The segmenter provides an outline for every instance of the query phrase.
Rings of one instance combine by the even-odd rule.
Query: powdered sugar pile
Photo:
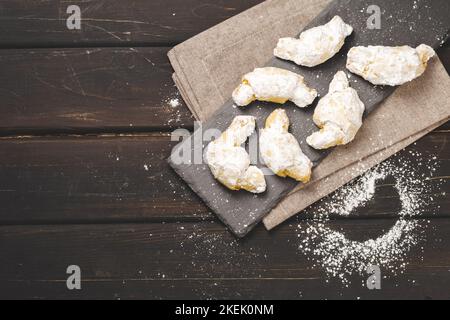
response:
[[[378,266],[385,272],[395,275],[403,272],[407,265],[408,253],[419,244],[423,237],[427,222],[421,219],[413,219],[422,213],[424,207],[432,202],[428,182],[429,178],[419,172],[429,172],[431,177],[436,170],[435,158],[425,158],[415,152],[413,160],[401,159],[387,161],[369,171],[363,176],[320,203],[318,208],[314,208],[314,218],[306,224],[298,225],[300,243],[299,248],[301,253],[305,254],[315,265],[323,268],[328,276],[340,279],[343,283],[348,285],[350,276],[358,274],[365,275],[368,267],[373,266]],[[350,216],[355,209],[365,205],[374,197],[377,187],[377,182],[381,182],[392,177],[395,181],[394,188],[398,192],[401,209],[399,213],[399,219],[389,231],[378,238],[362,242],[354,241],[347,238],[344,233],[333,230],[330,216]]]
[[[169,120],[168,118],[167,123],[169,125],[181,125],[182,117],[182,109],[180,108],[182,105],[182,101],[179,95],[179,92],[176,92],[176,93],[169,97],[163,100],[162,103],[166,108],[167,112],[170,114]]]
[[[355,184],[346,186],[339,190],[339,192],[331,197],[331,200],[326,207],[319,208],[326,211],[325,214],[333,214],[343,216],[349,216],[355,209],[364,205],[374,197],[376,189],[376,183],[386,178],[386,173],[379,170],[374,170],[361,177]]]
[[[181,104],[180,100],[178,99],[180,98],[172,98],[174,99],[170,99],[168,102],[169,104],[172,108],[176,108],[180,106]]]
[[[339,278],[345,284],[349,283],[348,277],[357,274],[365,275],[368,266],[379,266],[384,272],[388,272],[395,275],[403,272],[407,265],[405,262],[411,249],[417,246],[422,238],[422,232],[426,225],[424,222],[416,220],[407,220],[402,218],[384,235],[376,239],[363,242],[352,241],[346,238],[344,234],[333,230],[324,223],[318,223],[309,226],[304,230],[300,229],[303,238],[300,248],[303,252],[312,254],[315,265],[321,266],[326,271],[327,275],[335,278]]]

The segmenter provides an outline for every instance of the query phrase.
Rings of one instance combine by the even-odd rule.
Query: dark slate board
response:
[[[346,70],[346,54],[351,47],[359,45],[384,45],[388,46],[407,45],[415,47],[422,43],[438,48],[447,38],[450,27],[450,0],[404,0],[400,1],[384,0],[337,0],[330,4],[319,16],[314,19],[306,29],[327,23],[336,15],[341,16],[345,22],[353,26],[354,32],[347,40],[345,46],[334,58],[315,68],[299,67],[293,63],[274,58],[266,65],[291,70],[304,76],[308,84],[319,92],[321,97],[327,94],[330,81],[338,70]],[[235,192],[228,190],[215,180],[206,164],[176,164],[169,158],[170,164],[174,169],[234,233],[237,237],[243,237],[273,209],[298,183],[290,179],[285,179],[274,176],[266,176],[268,188],[264,194],[256,195],[243,191]],[[270,103],[256,102],[245,108],[234,108],[231,99],[208,121],[203,126],[203,131],[212,128],[226,130],[234,118],[239,115],[252,115],[256,117],[258,128],[262,128],[266,119],[273,110],[283,106]],[[299,109],[291,103],[284,105],[292,124],[290,130],[300,143],[305,154],[317,165],[330,151],[317,151],[306,145],[306,138],[317,129],[311,118],[318,100],[308,109]],[[375,86],[357,76],[351,75],[351,86],[357,90],[366,107],[366,116],[372,111],[385,99],[394,92],[395,88]],[[369,16],[366,11],[370,5],[378,5],[382,10],[382,27],[379,31],[367,29],[367,20]],[[196,131],[193,136],[175,147],[172,152],[176,153],[187,143],[191,143],[192,154],[202,152],[209,142],[202,144],[194,143],[195,136],[199,137],[200,131]]]

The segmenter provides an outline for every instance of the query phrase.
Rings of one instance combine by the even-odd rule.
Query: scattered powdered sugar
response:
[[[222,229],[217,232],[212,233],[207,229],[202,229],[200,225],[194,225],[192,230],[180,244],[181,248],[188,247],[195,250],[189,250],[192,257],[208,256],[208,260],[206,265],[196,264],[195,258],[192,263],[194,265],[205,274],[207,274],[211,268],[217,267],[225,264],[230,268],[238,268],[243,263],[252,264],[256,263],[255,259],[259,258],[261,254],[257,252],[251,247],[246,250],[244,248],[236,238],[232,237],[226,229]]]
[[[163,104],[167,107],[167,111],[170,116],[167,121],[168,126],[169,125],[175,125],[173,124],[181,125],[183,111],[180,107],[183,105],[180,96],[179,92],[176,92],[175,94],[170,97],[163,100]]]
[[[171,95],[172,96],[167,97],[163,100],[163,104],[165,104],[165,105],[175,109],[181,106],[182,106],[181,98],[180,97],[180,93],[177,91]]]
[[[327,206],[325,209],[327,214],[334,214],[342,216],[349,216],[353,210],[364,205],[373,198],[375,194],[377,182],[386,178],[386,172],[382,172],[379,170],[374,170],[361,177],[354,185],[348,185],[339,190],[339,192],[331,197]]]
[[[300,247],[306,253],[311,253],[318,260],[315,262],[321,265],[329,276],[336,277],[343,281],[344,285],[349,283],[348,277],[357,274],[365,275],[368,266],[379,266],[384,271],[388,271],[394,274],[401,273],[406,266],[405,261],[411,249],[417,245],[422,237],[419,229],[422,225],[420,221],[400,219],[386,234],[374,240],[369,240],[365,242],[352,241],[346,238],[344,234],[333,230],[329,228],[323,223],[318,223],[313,226],[309,226],[306,230],[307,237],[303,241]]]
[[[396,159],[385,162],[370,170],[366,174],[349,185],[344,187],[327,199],[320,202],[318,208],[314,208],[314,218],[304,224],[298,225],[299,248],[301,253],[306,254],[308,259],[312,261],[315,266],[322,267],[329,277],[340,279],[345,285],[349,285],[349,277],[355,275],[367,275],[366,270],[372,266],[378,266],[385,272],[395,275],[403,272],[407,266],[408,254],[417,247],[422,239],[428,223],[422,219],[414,219],[423,212],[424,207],[432,202],[431,192],[428,181],[437,169],[436,158],[426,158],[415,152],[412,159]],[[331,216],[350,216],[355,209],[365,205],[374,198],[377,187],[377,182],[381,182],[391,177],[395,182],[393,186],[398,193],[401,207],[399,219],[389,231],[378,238],[360,242],[351,240],[343,233],[332,229]],[[429,172],[428,176],[420,172]]]
[[[169,104],[172,108],[176,108],[180,106],[181,104],[179,98],[174,98],[172,100],[171,98],[168,102]]]

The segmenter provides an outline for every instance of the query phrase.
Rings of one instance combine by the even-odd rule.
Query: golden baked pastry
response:
[[[280,39],[274,53],[275,56],[282,59],[292,61],[299,65],[309,67],[314,67],[323,63],[335,56],[340,51],[344,44],[346,38],[352,34],[353,28],[344,22],[341,17],[335,16],[330,22],[322,26],[313,28],[302,33],[299,38],[284,38]]]
[[[247,106],[255,100],[272,102],[282,104],[291,101],[299,107],[303,108],[311,104],[317,96],[317,91],[308,87],[305,83],[303,77],[293,72],[282,69],[270,67],[258,68],[244,76],[240,85],[233,93],[233,99],[236,105],[241,106]]]
[[[394,47],[373,46],[365,47],[355,47],[350,50],[348,54],[347,65],[347,69],[375,85],[383,85],[396,86],[404,84],[413,80],[419,77],[425,72],[429,60],[436,54],[432,47],[422,44],[415,49],[408,46]]]
[[[320,100],[314,114],[313,118],[315,123],[321,130],[313,134],[307,138],[307,143],[314,148],[320,150],[329,148],[340,145],[344,145],[353,141],[362,124],[363,115],[365,110],[365,105],[360,99],[356,90],[350,87],[347,75],[342,70],[335,75],[333,80],[330,85],[329,92],[325,97]]]
[[[302,151],[298,142],[294,136],[288,132],[290,124],[289,119],[285,111],[281,109],[277,109],[270,115],[266,121],[265,129],[261,130],[260,139],[260,151],[262,159],[268,168],[272,170],[277,176],[284,177],[290,177],[300,182],[307,183],[311,180],[313,163],[310,160]]]
[[[254,133],[256,124],[253,116],[238,116],[233,121],[229,128],[217,139],[209,144],[205,153],[205,159],[210,168],[213,175],[218,181],[231,190],[245,190],[254,193],[262,193],[266,191],[266,183],[264,173],[258,168],[254,166],[250,166],[250,156],[242,146],[250,136]]]

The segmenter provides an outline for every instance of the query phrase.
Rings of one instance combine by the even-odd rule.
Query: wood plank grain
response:
[[[179,127],[190,127],[193,123],[193,118],[180,96],[172,80],[172,69],[166,56],[168,48],[94,48],[90,49],[55,49],[19,50],[0,50],[0,97],[2,102],[0,106],[0,135],[13,133],[26,134],[69,132],[83,133],[90,132],[107,132],[169,130]],[[179,104],[170,105],[171,99],[178,99]]]
[[[450,41],[447,41],[443,46],[443,47],[438,50],[438,53],[439,57],[443,63],[446,68],[448,73],[450,74]]]
[[[85,48],[83,49],[44,49],[22,50],[0,50],[0,97],[2,101],[0,108],[0,135],[17,134],[122,132],[133,132],[163,130],[172,130],[179,127],[192,128],[194,119],[181,98],[172,80],[172,69],[166,55],[169,48]],[[447,64],[450,68],[450,50],[443,56],[448,56]],[[177,99],[179,105],[170,105],[171,99]]]
[[[82,0],[64,1],[55,0],[39,1],[13,0],[1,0],[0,5],[0,47],[29,47],[112,46],[147,46],[179,43],[253,6],[262,2],[262,0],[150,0],[111,0],[107,1],[101,0],[86,1]],[[66,25],[66,21],[69,16],[66,12],[69,5],[78,5],[81,10],[81,30],[69,30]]]
[[[46,223],[71,223],[165,221],[185,219],[213,219],[210,212],[170,168],[166,160],[176,142],[171,142],[168,134],[155,134],[150,135],[122,136],[106,136],[6,138],[0,139],[0,200],[2,207],[0,214],[0,223],[17,224]],[[448,181],[450,174],[450,149],[447,144],[449,133],[439,132],[427,136],[397,157],[412,158],[411,150],[420,152],[426,157],[437,156],[440,166],[430,182],[434,204],[423,211],[425,215],[449,216],[450,200],[443,192],[450,193],[450,185]],[[395,215],[398,210],[399,198],[389,181],[380,181],[377,194],[370,206],[357,213],[361,217],[383,217]],[[426,177],[431,175],[430,170],[422,172]]]
[[[184,218],[208,215],[208,211],[170,169],[166,160],[173,146],[168,135],[155,134],[147,136],[111,137],[71,137],[65,138],[7,139],[0,141],[0,168],[2,178],[0,182],[0,200],[3,204],[0,220],[4,222],[35,222],[50,221],[65,222],[92,221],[141,220],[145,219]]]
[[[408,265],[404,273],[393,276],[381,265],[384,278],[381,291],[369,291],[364,286],[365,277],[357,276],[349,277],[352,282],[348,288],[334,278],[328,281],[322,267],[315,267],[308,254],[300,252],[297,225],[286,225],[271,234],[260,227],[243,241],[238,241],[220,225],[205,222],[201,223],[118,225],[62,226],[32,226],[0,227],[0,298],[25,298],[144,299],[244,299],[350,298],[449,299],[450,294],[447,289],[450,284],[450,219],[434,219],[427,226],[423,225],[424,240],[409,253],[405,261]],[[332,221],[329,228],[342,232],[353,241],[363,241],[380,236],[392,227],[396,220],[376,220]],[[66,270],[69,265],[78,265],[82,272],[82,291],[67,291],[66,286]]]
[[[441,127],[436,130],[436,131],[443,132],[450,132],[450,121],[448,122]]]

